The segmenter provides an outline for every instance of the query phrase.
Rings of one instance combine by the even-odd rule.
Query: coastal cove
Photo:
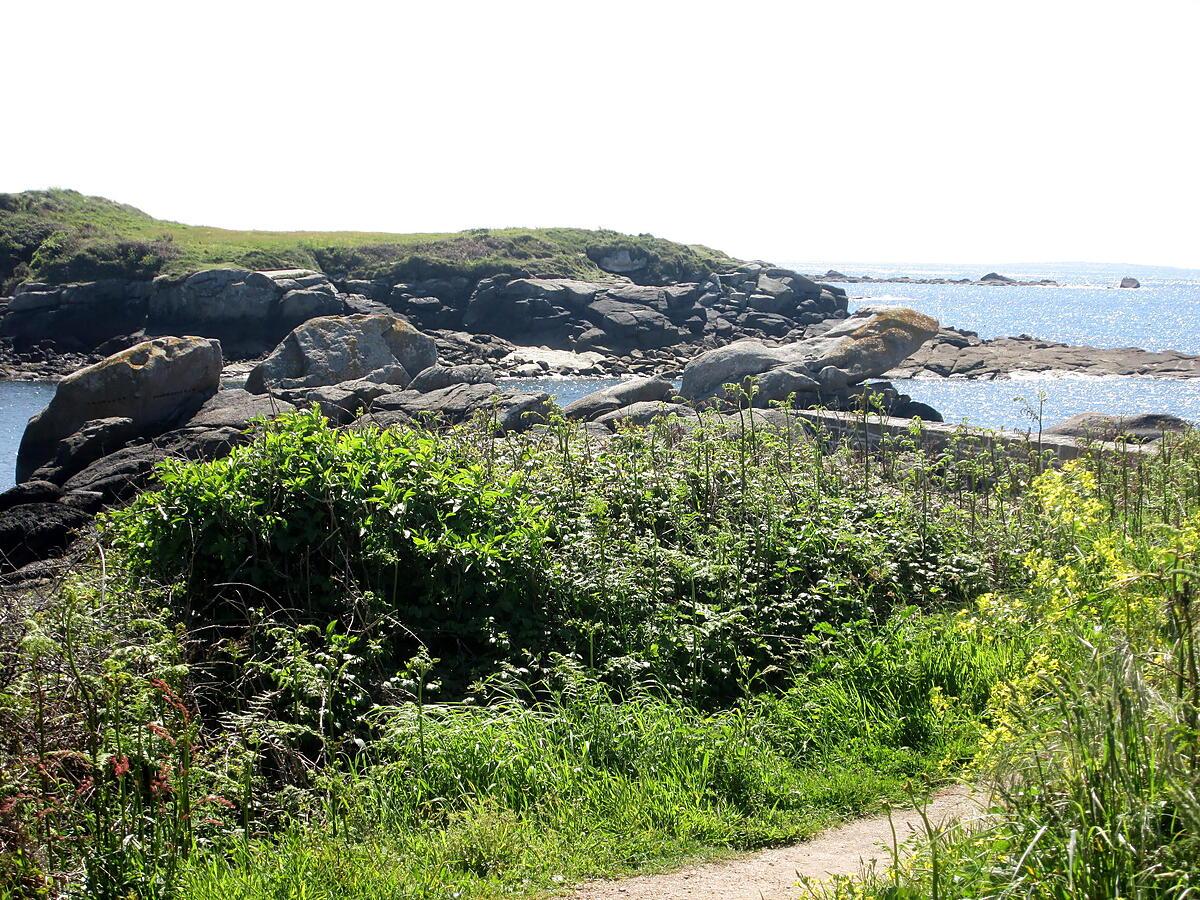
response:
[[[1045,395],[1041,425],[1047,429],[1078,413],[1101,410],[1120,416],[1151,412],[1167,412],[1192,421],[1200,420],[1200,381],[1180,381],[1132,376],[1093,377],[1068,374],[1030,374],[1009,378],[986,380],[955,378],[908,378],[891,380],[896,389],[941,411],[947,422],[991,428],[1036,432],[1040,393]],[[42,410],[52,397],[55,385],[42,382],[0,382],[0,490],[13,486],[16,451],[28,418]],[[548,377],[506,379],[505,386],[522,391],[545,391],[561,406],[622,382],[620,378]]]
[[[1200,900],[1200,254],[1193,89],[1200,0],[1150,4],[855,2],[827,4],[438,4],[242,5],[202,12],[177,4],[8,4],[9,91],[25,111],[0,165],[0,900]]]
[[[1050,265],[1033,270],[1003,269],[1024,280],[1050,278],[1056,285],[919,283],[907,281],[832,282],[846,290],[852,312],[871,306],[911,307],[936,317],[945,326],[973,331],[984,339],[1027,333],[1040,339],[1101,348],[1133,347],[1200,353],[1200,271],[1077,265]],[[1125,376],[1097,376],[1053,371],[1016,373],[1011,377],[987,378],[891,377],[895,389],[940,411],[947,422],[1021,431],[1049,428],[1080,412],[1100,411],[1119,416],[1161,411],[1194,421],[1200,420],[1200,380]],[[52,383],[0,381],[0,491],[13,485],[16,450],[27,421],[47,404],[55,389]],[[543,376],[504,379],[505,385],[519,391],[546,392],[562,407],[590,393],[621,383],[620,377]],[[874,278],[962,278],[970,274],[965,270],[913,265],[892,270],[882,266],[843,264],[831,267],[805,266],[813,274],[830,269],[866,274]],[[1143,285],[1134,291],[1115,288],[1122,271],[1134,271]]]

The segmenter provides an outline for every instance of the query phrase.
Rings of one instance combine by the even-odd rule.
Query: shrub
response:
[[[737,696],[756,678],[780,684],[812,654],[815,625],[884,620],[896,606],[941,604],[963,595],[982,577],[968,540],[947,521],[925,514],[900,494],[830,477],[814,484],[809,447],[725,430],[677,436],[671,446],[653,432],[623,434],[599,452],[588,448],[580,429],[564,422],[534,437],[498,442],[480,427],[441,436],[421,429],[335,431],[312,412],[277,418],[252,443],[213,463],[168,463],[160,473],[161,487],[110,518],[107,533],[136,579],[179,584],[178,601],[191,622],[246,626],[260,607],[267,617],[367,631],[385,638],[384,660],[395,666],[422,646],[446,662],[438,672],[455,692],[503,663],[537,672],[551,652],[577,658],[619,688],[652,679],[665,690],[705,703]]]

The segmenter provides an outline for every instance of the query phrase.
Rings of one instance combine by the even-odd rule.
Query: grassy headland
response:
[[[966,444],[933,459],[905,439],[871,454],[828,449],[802,432],[706,414],[698,426],[634,428],[599,446],[572,423],[498,440],[485,422],[438,434],[419,429],[334,431],[312,412],[279,418],[222,462],[169,464],[157,489],[106,520],[100,556],[59,591],[15,599],[0,639],[1,876],[16,896],[35,896],[51,882],[92,896],[377,898],[531,895],[594,876],[658,866],[673,859],[795,840],[838,818],[906,797],[967,768],[995,773],[1012,795],[1009,823],[958,856],[974,861],[967,892],[945,890],[934,850],[935,896],[999,896],[1015,884],[1032,896],[1175,896],[1195,878],[1197,702],[1194,595],[1200,530],[1200,441],[1191,435],[1150,456],[1095,455],[1054,472],[1034,453],[1003,457]],[[927,854],[891,882],[866,886],[884,896],[929,896]],[[1133,658],[1137,679],[1094,679],[1087,674]],[[1094,823],[1085,788],[1104,800],[1109,820]]]
[[[593,260],[606,251],[623,247],[648,258],[647,280],[687,280],[734,263],[728,256],[705,247],[684,245],[651,236],[568,228],[535,228],[476,229],[452,234],[397,234],[362,232],[289,232],[241,231],[182,224],[156,219],[130,206],[68,190],[55,189],[0,195],[0,292],[26,279],[57,283],[112,278],[144,279],[225,265],[256,269],[299,267],[315,269],[335,277],[413,279],[462,275],[477,278],[504,271],[598,279],[604,275]]]

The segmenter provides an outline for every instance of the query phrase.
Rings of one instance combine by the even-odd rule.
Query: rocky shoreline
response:
[[[144,340],[62,379],[48,407],[29,422],[15,461],[17,486],[0,495],[0,572],[16,570],[59,553],[100,509],[123,502],[152,481],[155,464],[167,458],[214,459],[246,440],[253,420],[315,405],[330,422],[339,427],[388,426],[410,423],[454,425],[483,413],[498,433],[519,432],[550,421],[555,407],[547,392],[523,390],[504,384],[500,371],[485,363],[458,363],[442,355],[439,341],[392,311],[316,317],[296,326],[268,355],[245,373],[245,389],[222,386],[226,368],[221,341],[207,337],[160,336]],[[684,366],[680,390],[665,378],[636,378],[566,406],[562,414],[606,435],[623,423],[645,423],[665,413],[693,419],[701,409],[765,408],[781,402],[850,410],[865,404],[896,415],[938,419],[937,413],[873,379],[897,364],[938,331],[937,321],[914,311],[890,308],[828,321],[820,334],[781,345],[747,338],[699,353]]]
[[[910,284],[933,285],[985,286],[1054,287],[1060,285],[1056,280],[1047,278],[1039,279],[1017,279],[995,272],[990,272],[976,279],[927,276],[891,275],[882,276],[862,275],[850,275],[831,269],[820,275],[809,276],[817,280],[836,282],[842,284]],[[1125,289],[1135,289],[1140,287],[1139,280],[1127,275],[1115,287]]]
[[[316,271],[216,269],[146,281],[111,280],[58,285],[30,282],[19,285],[10,299],[0,301],[0,371],[6,378],[52,379],[150,337],[187,334],[220,339],[230,360],[253,360],[265,354],[295,326],[314,317],[361,314],[399,314],[435,339],[450,362],[498,364],[509,369],[542,362],[520,357],[526,346],[589,355],[591,374],[645,374],[677,370],[696,353],[745,337],[797,341],[811,324],[847,316],[846,291],[812,281],[793,271],[751,263],[692,282],[643,285],[616,271],[624,267],[620,256],[601,260],[613,269],[604,281],[592,282],[524,274],[491,276],[473,281],[464,276],[432,278],[410,283],[332,279]],[[579,371],[579,361],[563,358],[566,371]]]
[[[1138,348],[1100,348],[1047,341],[1026,335],[985,339],[970,331],[946,327],[917,350],[903,364],[885,373],[887,378],[950,377],[989,380],[1027,373],[1058,373],[1100,376],[1135,376],[1182,380],[1200,378],[1200,357],[1175,351],[1150,351]],[[431,331],[442,359],[450,365],[486,364],[494,367],[500,377],[526,378],[553,375],[572,377],[680,376],[687,361],[715,345],[699,341],[682,343],[658,350],[614,356],[595,351],[575,351],[515,344],[497,336],[459,331]],[[95,353],[61,353],[48,346],[18,353],[10,344],[0,343],[0,381],[57,382],[71,373],[100,361],[105,356]],[[225,378],[238,381],[264,356],[260,355],[226,363]],[[807,327],[801,337],[819,335],[821,325]],[[768,338],[766,344],[782,343]]]
[[[679,376],[687,362],[698,354],[748,338],[783,346],[814,337],[848,314],[848,292],[828,281],[1013,285],[1050,285],[1053,281],[1020,282],[992,272],[977,281],[853,276],[830,270],[820,280],[761,262],[746,263],[687,282],[642,285],[626,274],[623,256],[600,257],[606,280],[589,281],[524,273],[477,278],[453,274],[394,284],[388,280],[332,279],[321,272],[299,269],[253,271],[225,268],[139,281],[114,279],[58,285],[30,282],[18,285],[12,297],[0,300],[0,379],[54,381],[149,337],[192,334],[221,340],[227,362],[248,363],[260,360],[294,327],[315,317],[366,314],[399,315],[433,338],[447,365],[491,365],[500,375]],[[1189,378],[1200,376],[1200,358],[1180,353],[1063,345],[1025,336],[983,340],[970,332],[945,328],[891,374],[993,378],[1020,372],[1062,371],[1093,374]]]
[[[1058,286],[1058,282],[1052,279],[1020,280],[994,272],[988,273],[977,279],[928,276],[889,275],[883,276],[859,275],[849,275],[830,268],[824,275],[812,276],[822,280],[846,284],[908,284],[978,286],[1017,286],[1034,287],[1045,286],[1049,287]]]
[[[892,378],[927,376],[990,379],[1025,373],[1056,372],[1100,376],[1143,376],[1168,379],[1200,379],[1200,357],[1173,351],[1149,351],[1138,348],[1099,348],[1046,341],[1026,335],[981,340],[975,332],[943,327],[935,337],[924,344],[899,366],[887,373]]]
[[[559,290],[588,298],[617,324],[572,350],[519,346],[500,336],[445,330],[426,332],[386,306],[305,319],[257,361],[226,362],[222,342],[215,337],[164,335],[143,339],[63,378],[47,409],[29,421],[17,455],[17,486],[0,495],[0,571],[36,577],[39,563],[62,552],[102,509],[122,503],[153,482],[156,464],[168,458],[216,459],[248,439],[254,421],[314,406],[336,427],[458,424],[482,415],[499,435],[545,425],[560,413],[599,437],[667,415],[685,425],[706,410],[732,416],[747,408],[858,411],[939,423],[939,412],[899,392],[886,377],[948,365],[951,375],[962,353],[986,359],[990,345],[914,310],[891,306],[845,311],[844,299],[819,287],[809,301],[787,298],[793,305],[830,303],[836,314],[801,324],[793,307],[794,336],[784,341],[763,335],[706,346],[701,339],[661,347],[647,346],[644,326],[612,297],[614,288],[560,284],[553,280],[509,279],[494,288],[485,310],[514,337],[578,327],[559,308],[584,302],[559,295]],[[558,371],[581,375],[618,374],[608,344],[616,333],[626,343],[619,367],[668,366],[678,382],[652,374],[603,388],[559,410],[546,392],[508,383],[506,376],[526,376]],[[757,284],[795,292],[787,276],[758,272],[751,276]],[[1196,375],[1194,360],[1164,360],[1162,369]],[[1038,349],[1048,360],[1077,349],[1048,344]],[[687,327],[657,322],[650,335]],[[507,318],[513,308],[533,310],[524,320]],[[1157,421],[1145,424],[1147,436],[1164,425]],[[680,364],[685,347],[701,348]],[[644,346],[627,346],[633,336]]]

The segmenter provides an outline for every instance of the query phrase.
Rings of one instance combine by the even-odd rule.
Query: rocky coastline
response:
[[[937,334],[897,367],[888,373],[888,377],[962,377],[980,379],[1002,378],[1020,373],[1056,372],[1098,376],[1140,376],[1173,379],[1200,378],[1200,357],[1173,351],[1150,351],[1138,348],[1099,348],[1046,341],[1027,335],[989,339],[982,339],[973,332],[944,326]]]
[[[521,273],[477,278],[455,275],[392,284],[390,280],[334,279],[313,270],[214,269],[144,281],[114,279],[58,285],[30,282],[18,285],[11,298],[0,299],[0,380],[55,381],[149,337],[186,334],[220,339],[227,364],[259,362],[295,326],[314,317],[363,314],[399,315],[432,337],[447,365],[491,365],[501,376],[532,377],[542,375],[678,377],[690,358],[744,338],[782,345],[817,336],[831,323],[848,315],[847,291],[831,281],[1011,285],[1052,285],[1053,281],[1019,282],[993,272],[976,281],[898,277],[847,276],[831,269],[820,280],[764,263],[749,263],[690,282],[641,284],[622,272],[630,261],[616,253],[599,260],[610,268],[602,282]],[[1026,371],[1187,378],[1200,377],[1200,357],[1171,351],[1096,348],[1055,343],[1024,335],[986,340],[960,329],[944,328],[889,375],[995,378]]]
[[[484,414],[499,434],[518,432],[549,422],[555,404],[546,392],[513,389],[494,366],[442,357],[439,341],[391,310],[313,317],[291,329],[269,354],[245,373],[245,389],[222,386],[226,365],[221,341],[212,337],[167,335],[144,339],[62,379],[47,409],[30,420],[17,454],[17,486],[0,495],[0,571],[14,572],[59,554],[100,509],[123,502],[153,481],[156,464],[168,458],[214,459],[246,440],[253,421],[315,405],[335,426],[453,425]],[[938,420],[937,413],[876,380],[938,332],[936,319],[894,307],[826,320],[819,334],[782,344],[744,338],[697,354],[683,368],[680,388],[663,378],[642,377],[596,393],[564,408],[562,415],[604,435],[627,423],[646,423],[664,414],[693,419],[705,408],[725,411],[790,402],[799,408],[858,409],[865,405],[890,414]]]
[[[895,274],[880,276],[847,274],[831,269],[821,276],[812,276],[822,280],[846,284],[912,284],[935,285],[984,286],[1018,286],[1033,287],[1046,286],[1050,287],[1057,286],[1058,282],[1052,279],[1041,279],[1027,280],[1017,279],[995,272],[990,272],[976,279],[968,278],[954,278],[930,276],[914,276]]]
[[[170,458],[215,460],[249,438],[255,421],[314,406],[336,427],[451,426],[482,416],[499,435],[547,425],[559,413],[599,437],[666,416],[686,425],[707,410],[738,416],[747,408],[844,411],[941,422],[939,412],[899,392],[886,378],[932,368],[953,375],[963,353],[984,371],[991,345],[914,310],[886,305],[847,312],[845,297],[792,273],[760,269],[714,276],[703,284],[651,289],[546,279],[491,279],[473,294],[464,322],[506,332],[507,336],[442,329],[426,331],[387,305],[334,289],[320,292],[342,304],[334,314],[305,317],[257,360],[228,362],[219,337],[135,334],[117,343],[142,339],[62,378],[48,408],[30,421],[18,450],[16,486],[0,495],[0,578],[38,577],[42,564],[64,552],[100,510],[124,502],[154,481],[157,463]],[[579,375],[614,374],[613,353],[625,367],[643,366],[651,373],[604,388],[558,410],[548,393],[507,383],[507,376],[564,371]],[[710,311],[736,318],[750,308],[788,323],[786,337],[757,333],[724,341],[707,330]],[[1194,378],[1196,360],[1163,357],[1161,369]],[[1079,348],[1037,347],[1047,364]],[[513,344],[536,336],[560,348]],[[1148,436],[1164,425],[1158,420],[1139,424]],[[670,380],[654,372],[668,367]],[[1118,355],[1105,364],[1120,367]]]
[[[465,276],[433,278],[411,283],[354,280],[334,281],[318,271],[217,269],[145,281],[110,280],[59,285],[31,282],[18,285],[11,299],[0,300],[0,372],[5,378],[52,379],[150,337],[187,334],[220,339],[229,360],[252,360],[265,354],[295,326],[319,315],[398,314],[436,339],[445,358],[456,363],[488,363],[515,370],[541,361],[521,357],[527,346],[589,355],[588,374],[648,374],[677,370],[696,353],[745,337],[786,341],[803,338],[806,326],[848,315],[845,291],[814,282],[795,272],[752,263],[693,282],[641,284],[615,270],[598,282],[525,275],[496,275],[472,281]],[[580,361],[559,356],[562,371],[579,373]],[[624,256],[602,258],[613,269],[627,268]]]
[[[933,285],[985,286],[1050,287],[1059,286],[1055,279],[1018,279],[995,272],[990,272],[976,279],[892,274],[882,276],[862,275],[850,275],[831,269],[820,275],[809,276],[817,280],[836,282],[842,284],[910,284]],[[1140,287],[1140,282],[1132,276],[1124,276],[1115,287],[1126,289],[1135,289]]]

